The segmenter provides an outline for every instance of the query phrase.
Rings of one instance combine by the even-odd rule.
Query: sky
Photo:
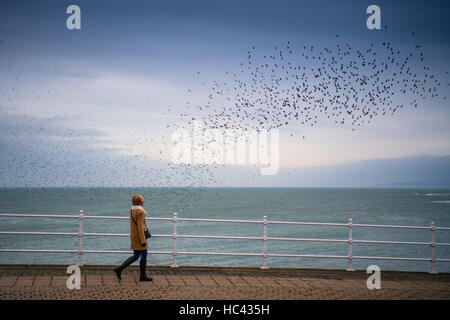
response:
[[[376,1],[381,10],[381,30],[369,30],[366,25],[368,1],[75,1],[5,1],[0,6],[0,186],[190,186],[429,186],[450,187],[450,109],[445,98],[449,96],[450,4],[442,1]],[[324,118],[314,127],[291,123],[280,128],[280,169],[276,175],[261,177],[258,169],[250,166],[190,166],[173,164],[170,159],[171,135],[177,126],[187,125],[182,113],[193,112],[192,106],[207,101],[213,82],[226,80],[227,72],[237,72],[251,49],[257,59],[273,52],[274,46],[284,46],[288,40],[296,49],[305,46],[324,48],[349,43],[353,48],[368,49],[372,43],[388,42],[405,55],[419,42],[431,74],[440,81],[439,97],[420,101],[418,108],[404,108],[391,115],[377,117],[353,131],[349,124],[341,125]],[[68,30],[66,8],[74,3],[81,8],[81,30]],[[423,68],[413,62],[411,68]]]

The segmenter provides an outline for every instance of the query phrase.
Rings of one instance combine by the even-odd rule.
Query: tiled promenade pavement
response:
[[[368,290],[366,284],[367,274],[363,271],[352,272],[332,270],[296,269],[276,269],[262,270],[254,268],[228,268],[182,267],[174,269],[169,267],[148,267],[148,274],[152,275],[154,281],[150,283],[138,282],[138,266],[132,266],[123,272],[121,283],[116,279],[111,266],[86,266],[82,268],[82,282],[80,290],[70,290],[66,288],[66,266],[11,266],[1,265],[0,270],[0,299],[165,299],[191,299],[196,300],[217,299],[221,300],[238,299],[282,299],[286,300],[309,299],[450,299],[450,274],[441,274],[433,275],[425,273],[399,272],[381,272],[381,290]]]

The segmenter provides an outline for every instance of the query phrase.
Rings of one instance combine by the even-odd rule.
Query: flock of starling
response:
[[[377,116],[392,115],[399,110],[418,106],[427,99],[439,97],[439,88],[443,85],[431,72],[425,61],[424,53],[420,44],[414,44],[409,52],[403,53],[395,48],[390,42],[372,43],[366,48],[356,48],[348,43],[338,44],[334,47],[317,48],[313,45],[296,46],[289,41],[283,45],[274,46],[271,52],[261,53],[253,46],[247,53],[246,60],[240,63],[240,69],[235,72],[226,71],[224,77],[227,81],[214,81],[210,87],[207,103],[193,105],[203,114],[197,119],[190,113],[183,113],[185,122],[189,123],[193,120],[203,121],[205,127],[246,130],[264,130],[289,126],[316,126],[321,120],[329,119],[336,124],[350,124],[353,131],[365,123],[369,123]]]
[[[280,127],[299,128],[298,133],[306,126],[318,126],[320,122],[330,121],[335,125],[349,125],[354,132],[362,125],[370,123],[377,117],[393,115],[399,110],[418,107],[427,100],[440,98],[446,100],[445,96],[440,96],[441,83],[426,64],[424,53],[420,44],[415,43],[415,33],[412,31],[410,50],[403,53],[388,41],[372,43],[365,48],[357,48],[348,43],[339,43],[332,47],[319,48],[312,45],[295,45],[289,41],[281,45],[275,45],[270,52],[260,52],[253,46],[248,50],[246,58],[235,71],[225,71],[223,79],[210,83],[207,98],[200,101],[186,103],[188,111],[181,114],[183,128],[190,129],[194,121],[201,121],[204,128],[234,129],[243,132],[250,130],[262,131]],[[197,165],[193,167],[187,164],[183,170],[196,172],[205,171],[210,173],[205,175],[214,183],[220,183],[214,176],[211,166]],[[204,140],[205,147],[212,141]],[[302,133],[299,139],[306,139]],[[200,71],[195,78],[200,79]]]

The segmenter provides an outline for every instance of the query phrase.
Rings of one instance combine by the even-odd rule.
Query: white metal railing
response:
[[[262,264],[261,269],[268,269],[267,262],[268,257],[324,258],[348,259],[347,271],[353,271],[353,259],[386,260],[415,261],[429,261],[431,265],[430,273],[436,273],[436,262],[450,262],[450,259],[437,259],[435,250],[436,246],[450,246],[450,243],[441,243],[435,242],[435,230],[449,231],[450,227],[436,227],[434,221],[428,226],[377,225],[369,224],[354,224],[351,218],[348,223],[327,223],[305,222],[270,221],[264,216],[262,220],[238,220],[191,218],[179,218],[176,212],[172,218],[150,217],[146,220],[163,221],[173,221],[173,234],[153,234],[152,237],[159,238],[173,238],[173,251],[149,251],[150,254],[167,254],[172,255],[172,267],[178,267],[177,260],[177,255],[212,255],[235,256],[249,256],[262,257]],[[1,217],[40,218],[78,219],[79,223],[78,232],[33,232],[11,231],[0,231],[0,235],[41,235],[64,236],[76,236],[78,240],[78,249],[74,250],[42,249],[6,249],[0,248],[0,252],[27,252],[50,253],[77,253],[78,265],[82,265],[82,254],[87,253],[131,254],[131,251],[117,250],[83,250],[83,237],[128,237],[130,234],[112,233],[89,233],[83,232],[83,220],[88,219],[107,219],[128,220],[130,217],[102,216],[86,216],[81,209],[78,215],[54,215],[32,214],[0,214]],[[248,236],[179,235],[177,229],[177,224],[182,221],[232,223],[263,224],[263,233],[262,237]],[[203,252],[178,251],[177,242],[179,238],[207,239],[234,239],[262,241],[262,252],[258,253]],[[315,242],[339,242],[348,244],[348,255],[317,255],[268,253],[267,246],[267,241],[292,241]],[[325,239],[268,237],[267,228],[269,224],[279,225],[335,226],[348,228],[348,239]],[[407,245],[430,246],[431,250],[430,257],[424,258],[392,257],[366,256],[353,256],[353,247],[355,243],[370,244],[392,244]],[[374,228],[431,230],[430,242],[385,241],[375,240],[353,240],[353,228]]]

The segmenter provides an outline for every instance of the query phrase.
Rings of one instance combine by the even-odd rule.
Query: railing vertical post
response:
[[[77,250],[78,258],[78,266],[82,266],[82,247],[83,229],[83,210],[81,210],[80,209],[78,218],[79,222],[78,242],[78,252]]]
[[[173,215],[174,226],[173,235],[173,250],[172,255],[173,253],[173,263],[171,267],[176,268],[174,267],[178,267],[177,262],[177,237],[178,239],[177,232],[177,223],[178,217],[177,219],[177,215],[176,211]]]
[[[353,257],[352,250],[353,243],[352,230],[353,226],[352,219],[349,219],[348,227],[349,229],[349,238],[348,243],[349,247],[348,248],[348,264],[347,271],[354,271],[352,264]]]
[[[267,264],[267,224],[268,224],[267,220],[267,216],[264,216],[263,219],[263,264],[261,268],[262,269],[268,269]]]
[[[437,274],[436,270],[435,269],[435,223],[433,222],[431,222],[430,231],[431,229],[431,269],[430,273],[433,274]]]

